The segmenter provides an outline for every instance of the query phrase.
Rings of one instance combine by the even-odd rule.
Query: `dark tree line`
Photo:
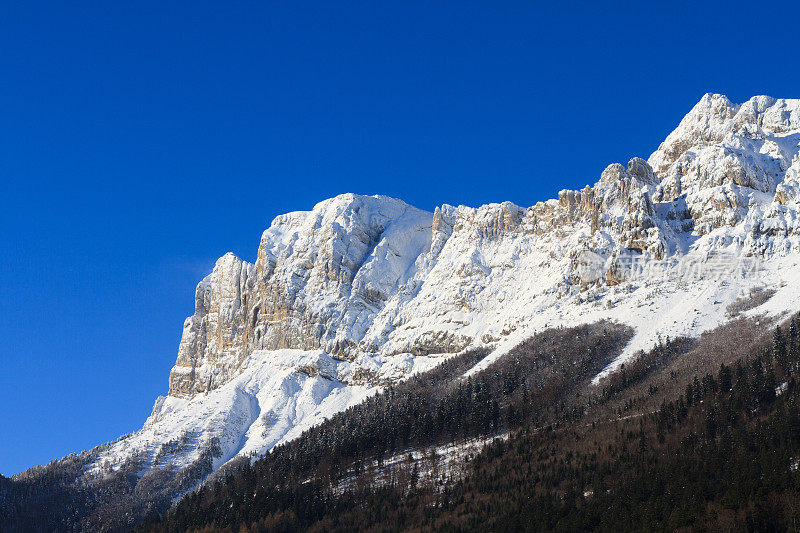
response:
[[[253,465],[246,465],[230,475],[186,497],[159,523],[150,520],[143,529],[178,531],[204,527],[237,529],[243,525],[258,523],[270,530],[283,520],[287,528],[307,527],[329,515],[364,503],[350,489],[341,496],[332,490],[336,483],[367,459],[381,460],[389,454],[439,443],[454,442],[477,436],[492,435],[553,419],[565,422],[582,417],[582,408],[568,393],[584,385],[618,354],[633,335],[630,328],[605,321],[580,327],[551,329],[537,335],[503,356],[485,369],[465,379],[462,375],[486,355],[486,351],[473,351],[453,358],[431,371],[409,379],[307,431],[299,438],[277,448]],[[363,497],[374,498],[388,489],[377,488],[358,489]]]
[[[796,530],[800,523],[800,322],[796,316],[786,324],[757,337],[739,357],[715,353],[716,369],[688,376],[681,369],[696,368],[690,359],[703,357],[696,350],[718,350],[723,345],[713,338],[697,344],[685,339],[666,340],[599,385],[579,396],[574,389],[588,373],[567,371],[593,359],[577,355],[586,348],[572,331],[563,337],[538,337],[472,378],[472,394],[466,394],[467,382],[448,380],[447,391],[427,401],[423,394],[414,397],[428,407],[404,405],[402,386],[379,400],[402,406],[393,417],[437,412],[443,402],[450,405],[442,413],[485,413],[470,426],[453,421],[437,426],[435,414],[418,426],[432,431],[403,439],[404,429],[358,453],[391,451],[437,439],[458,439],[475,433],[463,427],[482,427],[484,432],[512,430],[508,440],[496,440],[467,464],[466,474],[437,486],[409,486],[402,483],[351,485],[341,492],[330,491],[331,481],[343,473],[350,453],[345,451],[338,462],[319,452],[317,467],[313,460],[281,480],[275,475],[293,471],[288,463],[279,469],[273,454],[190,496],[160,519],[143,524],[143,531],[233,531],[428,530],[657,531],[692,530],[771,531]],[[550,340],[568,346],[567,365],[553,364]],[[492,408],[480,408],[488,399],[473,391],[486,378]],[[572,387],[560,387],[560,378],[577,380]],[[468,398],[476,398],[476,405],[456,407]],[[333,428],[317,428],[318,436]]]
[[[116,471],[87,476],[86,469],[106,450],[106,445],[33,468],[10,479],[0,477],[0,531],[120,531],[129,530],[149,516],[156,516],[168,508],[177,495],[192,489],[211,473],[213,457],[222,454],[217,441],[207,442],[196,462],[179,470],[168,464],[154,468],[141,475],[143,458],[135,454],[123,463]]]
[[[468,352],[392,388],[309,432],[271,455],[268,468],[261,463],[241,471],[239,485],[274,479],[276,486],[298,485],[297,490],[313,492],[322,484],[326,490],[366,457],[381,460],[384,456],[411,447],[496,433],[520,424],[519,419],[540,411],[526,396],[535,388],[567,387],[576,376],[596,372],[624,343],[631,332],[607,322],[598,326],[547,331],[531,346],[542,346],[533,356],[519,349],[492,365],[492,369],[465,381],[459,378],[488,353],[480,350]],[[102,454],[104,446],[37,467],[10,479],[0,479],[0,530],[31,531],[107,531],[128,530],[149,517],[156,517],[168,509],[176,495],[191,489],[211,472],[212,458],[219,450],[210,442],[197,462],[178,471],[169,464],[169,456],[181,442],[170,442],[156,455],[157,466],[141,477],[142,457],[133,457],[113,473],[87,477],[84,470]],[[222,487],[227,477],[248,463],[244,459],[228,466],[209,477],[209,487]],[[309,516],[321,515],[313,496],[301,497]],[[574,358],[566,352],[579,343],[591,343],[591,349],[577,349]],[[528,371],[526,365],[539,369],[539,374]]]
[[[664,339],[595,386],[588,381],[620,352],[631,336],[630,329],[607,322],[542,332],[465,380],[462,375],[487,355],[477,350],[453,358],[433,370],[396,385],[314,428],[251,465],[245,461],[212,476],[203,488],[187,496],[167,512],[150,508],[150,517],[138,527],[143,531],[218,531],[445,530],[708,530],[755,531],[798,529],[800,521],[800,320],[796,317],[770,330],[741,318],[697,339]],[[475,457],[464,457],[457,476],[447,471],[433,482],[420,480],[421,460],[414,460],[409,451],[507,433],[508,439],[494,441]],[[405,456],[398,474],[379,481],[372,466]],[[0,518],[6,511],[15,483],[0,478]],[[77,521],[86,509],[73,508]]]

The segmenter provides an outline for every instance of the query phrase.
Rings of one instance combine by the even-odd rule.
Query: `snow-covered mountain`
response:
[[[318,203],[312,210],[278,216],[262,236],[254,264],[227,253],[197,287],[195,314],[186,320],[176,363],[169,376],[169,395],[159,398],[144,428],[106,447],[90,471],[101,474],[115,470],[129,457],[140,457],[146,470],[167,463],[186,469],[210,458],[212,470],[238,456],[256,456],[375,392],[381,385],[434,365],[445,357],[476,345],[494,348],[482,366],[544,327],[578,324],[608,318],[632,325],[637,333],[615,365],[664,336],[696,335],[729,319],[729,305],[752,290],[767,286],[776,293],[749,313],[779,314],[796,307],[800,291],[800,184],[800,101],[758,96],[738,106],[724,96],[706,94],[647,161],[634,157],[627,166],[611,164],[594,184],[525,209],[508,202],[472,208],[443,205],[430,214],[389,197],[346,194]]]

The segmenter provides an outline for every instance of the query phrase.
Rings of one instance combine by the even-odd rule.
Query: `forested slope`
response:
[[[354,408],[279,450],[190,496],[171,511],[141,528],[150,531],[218,530],[239,531],[376,529],[381,530],[606,530],[786,530],[800,524],[800,388],[800,325],[796,316],[777,329],[743,318],[698,339],[665,339],[626,368],[595,386],[587,384],[592,372],[630,333],[612,324],[549,331],[535,337],[468,381],[449,379],[480,357],[470,353],[431,373],[377,396],[362,414]],[[438,442],[508,432],[508,439],[496,439],[474,458],[466,460],[464,476],[444,475],[435,483],[419,483],[420,462],[407,462],[408,476],[394,476],[389,483],[352,482],[336,492],[337,481],[365,459]],[[363,424],[377,431],[363,434],[356,420],[369,413]],[[432,394],[427,382],[448,383]]]
[[[484,356],[486,352],[472,351],[456,357],[431,371],[412,378],[306,432],[301,438],[278,448],[252,466],[246,465],[225,479],[207,484],[205,489],[186,497],[162,524],[150,523],[145,527],[178,531],[201,526],[225,527],[256,522],[273,513],[301,516],[295,526],[309,526],[353,498],[353,490],[362,493],[370,484],[357,483],[340,494],[333,490],[341,480],[354,470],[358,472],[370,460],[382,461],[388,454],[449,442],[463,441],[472,437],[496,435],[514,430],[524,424],[540,424],[552,419],[573,420],[583,415],[580,397],[573,397],[571,391],[579,390],[623,349],[632,334],[631,328],[605,321],[590,325],[547,330],[522,344],[479,373],[464,379],[463,374]],[[407,489],[391,484],[402,493]]]

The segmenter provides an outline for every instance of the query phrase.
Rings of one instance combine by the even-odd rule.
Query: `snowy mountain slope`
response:
[[[769,301],[748,312],[779,314],[795,307],[800,291],[798,200],[800,164],[800,100],[778,100],[760,95],[739,106],[720,95],[705,95],[647,161],[635,157],[626,166],[610,164],[595,185],[578,191],[561,191],[558,198],[524,209],[508,202],[473,208],[444,205],[430,214],[388,197],[346,194],[322,202],[309,211],[280,215],[264,233],[253,264],[227,254],[197,287],[195,314],[186,321],[168,396],[158,400],[144,428],[110,447],[90,470],[112,469],[134,453],[142,455],[146,469],[165,461],[184,467],[198,461],[204,449],[214,449],[214,468],[237,456],[261,454],[326,417],[361,400],[388,380],[399,379],[471,346],[488,345],[496,348],[485,364],[542,328],[612,319],[632,325],[637,333],[616,364],[663,336],[694,335],[728,320],[727,306],[756,287],[769,286],[777,291]]]
[[[378,390],[378,384],[432,368],[442,357],[430,356],[361,359],[353,363],[335,359],[321,351],[280,349],[275,351],[258,350],[250,354],[238,375],[217,389],[188,398],[174,396],[160,397],[142,430],[127,436],[104,451],[89,469],[90,473],[102,473],[112,470],[133,455],[139,455],[147,467],[172,465],[179,469],[187,467],[201,460],[205,450],[212,450],[213,471],[236,456],[253,457],[262,454],[276,445],[299,436],[304,430],[361,401]],[[359,373],[372,372],[368,383]]]

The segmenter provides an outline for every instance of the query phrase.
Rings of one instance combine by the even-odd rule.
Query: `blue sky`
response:
[[[554,196],[558,190],[594,183],[607,164],[650,154],[704,92],[721,92],[740,102],[755,94],[800,98],[798,8],[778,5],[670,3],[665,9],[646,3],[389,2],[31,2],[4,2],[0,10],[0,414],[0,473],[7,475],[139,429],[158,394],[165,394],[184,319],[192,312],[194,287],[218,257],[230,250],[252,261],[262,232],[277,213],[310,208],[319,200],[344,192],[388,194],[427,210],[443,203],[472,205],[507,200],[526,206]]]

